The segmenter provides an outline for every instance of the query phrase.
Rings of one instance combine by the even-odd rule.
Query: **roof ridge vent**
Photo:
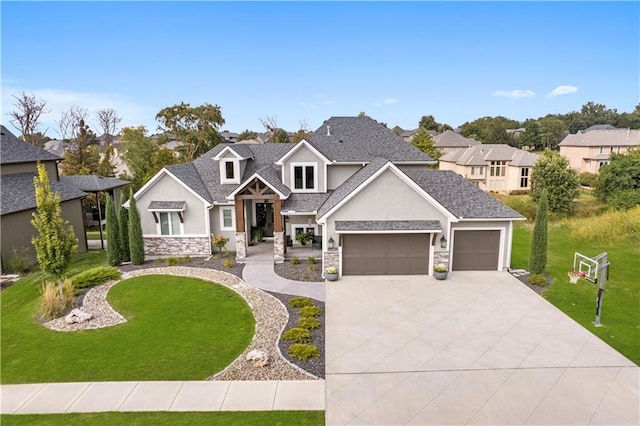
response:
[[[331,136],[330,129],[331,126],[329,125],[327,125],[327,136]]]

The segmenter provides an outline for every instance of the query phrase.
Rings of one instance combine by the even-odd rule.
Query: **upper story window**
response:
[[[316,164],[310,163],[307,164],[295,163],[291,165],[292,170],[293,190],[299,192],[316,192],[317,188],[317,168]]]
[[[523,168],[521,169],[520,186],[521,188],[525,188],[529,187],[529,168]]]
[[[225,178],[229,180],[233,180],[234,178],[234,162],[232,161],[225,161],[225,170],[226,176]]]
[[[471,167],[471,175],[476,176],[485,174],[484,173],[484,167],[482,166],[475,166]]]
[[[490,170],[490,176],[505,176],[506,174],[506,161],[491,161]]]
[[[240,183],[239,179],[240,171],[240,164],[239,160],[235,159],[220,159],[220,164],[221,184],[227,184]]]

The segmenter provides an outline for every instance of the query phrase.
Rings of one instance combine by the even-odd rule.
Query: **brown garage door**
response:
[[[455,231],[454,237],[453,260],[452,270],[497,270],[498,266],[500,239],[500,231],[495,231]]]
[[[429,234],[345,234],[342,241],[343,251],[343,275],[395,275],[428,274],[429,244]]]

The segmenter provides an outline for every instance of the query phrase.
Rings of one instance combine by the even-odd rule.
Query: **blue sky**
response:
[[[247,128],[262,131],[260,117],[277,116],[279,126],[294,132],[304,120],[313,131],[329,116],[356,115],[362,111],[377,120],[414,129],[422,115],[431,114],[454,127],[483,116],[503,115],[517,120],[576,110],[591,100],[622,111],[631,111],[640,100],[640,6],[638,2],[530,2],[402,2],[321,2],[241,3],[207,2],[180,3],[168,2],[1,2],[2,124],[9,125],[8,112],[14,108],[12,95],[23,89],[47,101],[50,113],[42,117],[42,128],[51,137],[58,137],[56,121],[63,110],[74,104],[87,108],[92,117],[98,109],[114,107],[123,118],[121,125],[145,125],[153,133],[156,129],[155,114],[164,107],[184,101],[195,106],[206,102],[221,106],[226,129],[239,132]]]

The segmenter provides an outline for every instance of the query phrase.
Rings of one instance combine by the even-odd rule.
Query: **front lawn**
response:
[[[264,425],[285,426],[293,425],[304,426],[324,425],[324,411],[260,411],[258,412],[141,412],[116,412],[81,414],[18,415],[0,415],[0,423],[4,426],[17,425],[40,426],[56,426],[60,425],[69,426],[113,425],[142,426],[147,425],[152,426],[166,424],[177,426],[182,425],[260,426]]]
[[[129,322],[112,327],[76,332],[58,332],[43,327],[35,318],[38,303],[41,274],[36,273],[25,278],[2,292],[1,356],[2,372],[1,383],[166,380],[203,380],[226,367],[247,347],[253,336],[255,324],[250,308],[238,294],[221,285],[197,279],[171,276],[149,275],[123,281],[110,290],[108,300]],[[92,266],[100,263],[100,257],[91,254],[77,257],[70,275],[89,260],[94,259]]]
[[[577,235],[579,230],[591,226],[589,220],[583,219],[585,225],[575,228],[570,225],[577,219],[549,224],[548,239],[548,255],[547,272],[555,282],[543,295],[547,300],[634,362],[640,365],[640,286],[638,285],[640,273],[640,247],[634,235],[618,235],[628,232],[614,225],[609,217],[592,217],[594,226],[597,222],[601,228],[607,228],[608,232],[593,229],[593,239],[585,240]],[[568,271],[572,270],[574,251],[592,257],[607,251],[610,263],[610,274],[603,300],[601,321],[604,327],[596,328],[593,323],[595,319],[595,303],[598,286],[582,279],[575,285],[569,284]],[[520,224],[514,229],[513,240],[512,267],[528,269],[532,226]]]

